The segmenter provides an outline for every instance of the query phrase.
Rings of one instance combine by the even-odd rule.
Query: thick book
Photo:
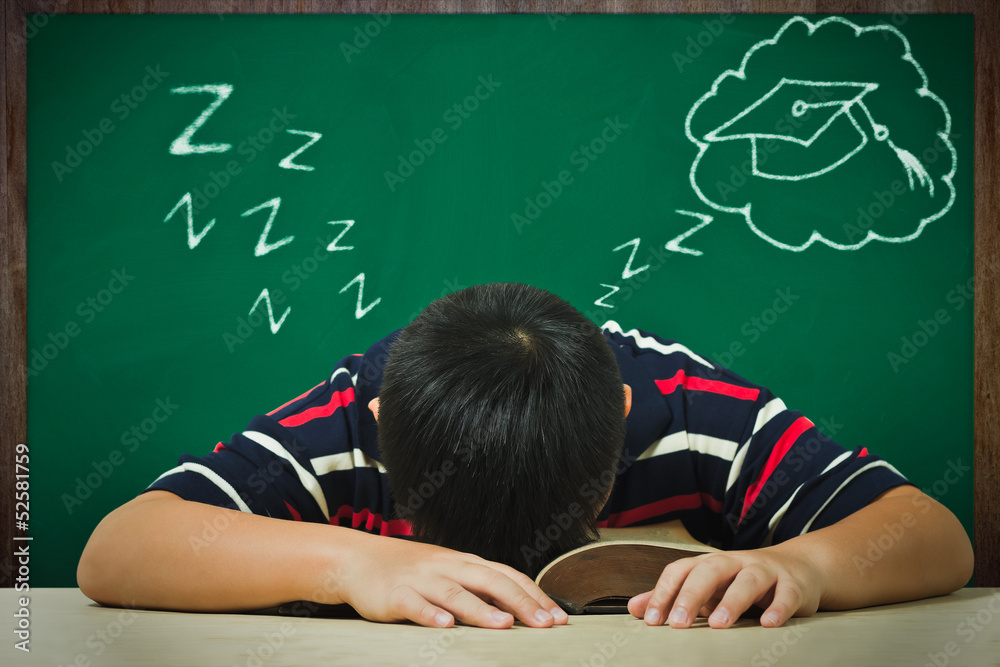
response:
[[[678,559],[720,550],[695,540],[678,520],[665,523],[636,527],[599,529],[600,538],[596,541],[561,555],[544,567],[535,579],[538,586],[569,614],[627,613],[627,602],[631,597],[653,589],[666,565]]]

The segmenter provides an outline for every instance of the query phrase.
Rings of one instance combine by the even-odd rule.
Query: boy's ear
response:
[[[379,398],[377,397],[371,400],[368,405],[369,408],[373,414],[377,423],[378,418],[379,406]],[[627,400],[627,405],[631,402],[629,397]]]
[[[630,411],[632,399],[632,395],[631,388],[628,384],[624,384],[625,400],[625,416],[627,417]]]

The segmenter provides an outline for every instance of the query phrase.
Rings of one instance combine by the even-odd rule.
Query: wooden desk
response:
[[[487,630],[463,627],[442,630],[406,625],[383,625],[362,620],[223,614],[197,614],[100,608],[75,589],[34,589],[30,591],[30,654],[15,649],[10,627],[20,594],[5,588],[0,595],[4,625],[0,662],[5,666],[32,665],[66,666],[142,665],[253,667],[331,665],[559,665],[601,667],[613,665],[749,665],[753,667],[780,665],[910,665],[939,667],[1000,665],[1000,589],[964,589],[952,595],[923,601],[844,612],[821,613],[810,618],[794,619],[784,628],[765,630],[746,618],[729,630],[712,630],[702,623],[688,630],[649,627],[627,615],[572,617],[568,626],[542,630],[518,626],[510,630]]]

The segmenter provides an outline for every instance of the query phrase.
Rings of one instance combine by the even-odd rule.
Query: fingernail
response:
[[[500,622],[506,622],[512,618],[509,613],[498,610],[492,612],[492,617],[495,621]]]
[[[544,610],[540,609],[535,612],[535,618],[540,622],[545,623],[549,622],[553,620],[553,616]]]
[[[763,620],[768,622],[770,625],[775,626],[779,623],[780,618],[777,612],[772,611],[764,614]]]
[[[442,627],[446,627],[451,621],[451,617],[447,614],[443,612],[440,612],[435,615],[435,620],[438,625]]]
[[[568,616],[566,612],[557,606],[550,610],[552,617],[557,621],[563,621],[568,620]]]
[[[728,610],[721,608],[717,608],[711,616],[710,620],[714,621],[720,624],[728,624],[730,617]]]
[[[660,619],[660,613],[657,609],[651,608],[646,611],[644,619],[646,623],[650,625],[654,625],[658,623]]]
[[[672,612],[670,616],[670,623],[682,625],[688,623],[688,614],[686,610],[682,607],[676,607]]]

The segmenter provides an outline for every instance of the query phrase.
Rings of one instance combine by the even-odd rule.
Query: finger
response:
[[[647,601],[644,612],[644,619],[647,624],[653,626],[662,625],[666,618],[666,611],[673,602],[689,574],[698,564],[698,559],[684,559],[673,562],[665,567]]]
[[[561,625],[568,623],[568,615],[556,602],[537,586],[535,582],[525,574],[505,565],[485,560],[486,565],[501,572],[507,576],[536,602],[540,608],[548,612],[553,618],[554,624]]]
[[[777,581],[777,575],[761,567],[751,565],[740,570],[726,590],[721,600],[709,618],[709,625],[714,628],[726,628],[731,626],[749,607],[767,594],[775,585]]]
[[[685,628],[690,626],[696,618],[696,612],[709,602],[720,588],[726,588],[740,570],[741,563],[734,558],[716,558],[702,560],[691,570],[676,595],[667,617],[668,624],[674,628]]]
[[[812,615],[816,610],[819,604],[811,604],[807,603],[805,594],[801,587],[795,583],[778,580],[775,590],[774,598],[761,617],[761,625],[765,627],[779,627],[794,615]]]
[[[439,582],[433,582],[431,588],[422,592],[431,602],[437,604],[444,610],[453,614],[455,618],[466,624],[486,628],[502,629],[512,627],[515,618],[509,613],[487,603],[455,581],[444,579]]]
[[[554,623],[553,615],[522,587],[500,569],[480,564],[470,564],[456,572],[455,579],[468,589],[478,595],[492,599],[497,607],[510,613],[530,627],[551,627]],[[529,587],[534,586],[533,581]],[[552,607],[557,606],[551,602]]]
[[[390,592],[390,614],[394,617],[386,620],[409,620],[422,626],[444,628],[452,626],[454,622],[454,617],[444,609],[429,602],[415,590],[408,586],[401,586]]]
[[[643,618],[649,600],[652,595],[652,591],[647,591],[631,598],[627,605],[628,610],[630,614],[637,618]]]

